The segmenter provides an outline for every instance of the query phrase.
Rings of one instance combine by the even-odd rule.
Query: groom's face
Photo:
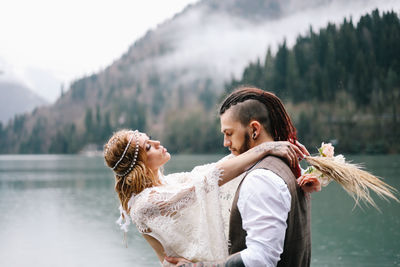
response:
[[[243,126],[238,119],[234,116],[234,112],[232,112],[232,109],[228,109],[225,113],[220,116],[221,127],[221,131],[224,135],[224,146],[229,148],[232,154],[238,155],[246,151],[251,148],[250,141],[250,136],[247,127]]]

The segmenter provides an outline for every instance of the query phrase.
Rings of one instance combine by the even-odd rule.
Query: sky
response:
[[[180,12],[189,4],[197,2],[199,0],[0,0],[0,83],[3,79],[16,81],[23,84],[51,103],[60,96],[62,85],[66,91],[74,80],[100,71],[122,56],[136,40],[140,38],[150,29],[154,29],[175,14]],[[361,0],[355,1],[333,0],[330,5],[308,10],[300,10],[280,20],[255,27],[254,25],[237,27],[232,23],[226,23],[221,16],[220,23],[214,21],[207,27],[203,23],[198,35],[180,33],[190,37],[183,40],[178,55],[172,55],[171,62],[185,62],[185,59],[209,62],[209,57],[205,57],[202,50],[206,50],[208,56],[214,52],[219,60],[213,64],[223,70],[228,69],[236,74],[241,73],[244,66],[248,64],[250,52],[264,54],[268,43],[281,43],[285,36],[289,44],[294,41],[299,33],[306,33],[310,24],[317,29],[324,26],[328,21],[339,22],[352,14],[354,19],[377,7],[381,10],[400,10],[400,0]],[[232,63],[231,55],[235,55],[242,60]],[[189,19],[185,26],[193,33]],[[235,66],[235,70],[225,67],[225,63]],[[252,46],[254,51],[249,51],[247,42]],[[206,46],[197,46],[198,42]]]
[[[1,0],[0,8],[0,78],[17,81],[22,83],[50,102],[54,102],[60,94],[62,85],[67,89],[72,81],[86,75],[98,72],[106,67],[128,50],[129,46],[142,36],[150,29],[155,29],[160,24],[177,13],[183,10],[186,5],[197,2],[197,0],[82,0]]]

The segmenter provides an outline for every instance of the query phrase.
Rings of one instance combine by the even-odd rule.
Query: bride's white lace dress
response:
[[[222,260],[228,256],[227,233],[230,208],[239,178],[219,188],[218,183],[221,173],[214,163],[195,167],[191,172],[176,173],[162,177],[163,185],[146,189],[131,199],[130,204],[130,216],[140,232],[151,235],[161,243],[167,255],[183,257],[195,261],[206,261]]]

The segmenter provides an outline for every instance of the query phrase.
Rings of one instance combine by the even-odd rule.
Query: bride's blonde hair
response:
[[[115,191],[117,192],[121,205],[125,211],[129,212],[128,203],[133,194],[138,194],[147,188],[161,184],[156,174],[153,173],[147,166],[147,155],[145,150],[140,146],[136,146],[137,139],[131,135],[135,134],[129,130],[120,130],[114,134],[104,146],[104,157],[106,165],[111,168],[117,165],[113,170],[115,175]],[[136,149],[137,151],[137,157],[133,167],[130,166],[134,160]],[[128,172],[123,177],[117,174]],[[128,142],[131,138],[133,142]]]

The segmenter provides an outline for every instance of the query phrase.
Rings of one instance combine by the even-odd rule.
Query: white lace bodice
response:
[[[150,235],[157,239],[162,245],[165,251],[168,256],[180,256],[194,261],[215,260],[220,260],[228,257],[227,241],[224,229],[224,221],[222,218],[218,181],[221,175],[221,171],[216,166],[216,164],[209,164],[194,168],[191,172],[177,173],[163,177],[164,185],[146,189],[133,198],[131,206],[130,213],[132,220],[136,225],[139,231]]]

